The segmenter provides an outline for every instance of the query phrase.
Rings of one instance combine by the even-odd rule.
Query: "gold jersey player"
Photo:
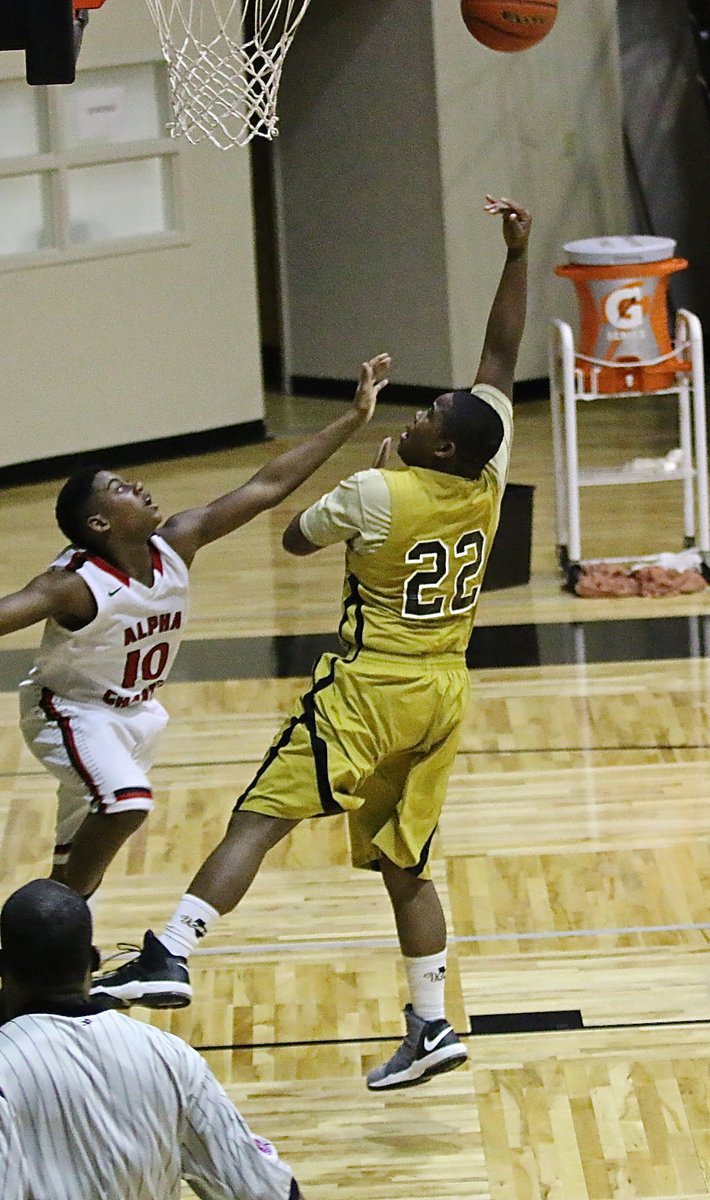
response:
[[[248,889],[266,852],[304,818],[347,812],[354,866],[380,870],[393,907],[411,995],[405,1012],[407,1036],[389,1061],[369,1073],[367,1084],[373,1090],[410,1086],[465,1062],[467,1052],[445,1018],[446,928],[442,908],[430,876],[428,861],[470,692],[465,657],[486,562],[497,527],[511,444],[513,374],[525,319],[529,214],[517,204],[487,197],[486,211],[502,215],[507,255],[485,333],[483,351],[473,390],[444,393],[400,437],[398,451],[405,470],[371,469],[347,479],[292,521],[282,539],[287,552],[303,556],[342,539],[347,548],[340,654],[325,653],[315,665],[312,686],[271,747],[252,782],[238,800],[225,837],[202,866],[161,937],[146,933],[141,955],[97,980],[94,990],[124,1002],[160,1007],[187,1004],[191,993],[185,958],[219,915],[231,911]]]
[[[58,808],[53,877],[88,898],[125,840],[141,825],[153,803],[148,773],[168,717],[156,694],[166,680],[185,629],[188,611],[188,569],[199,548],[233,531],[285,498],[371,417],[389,365],[389,356],[382,355],[361,366],[360,381],[351,410],[299,445],[272,459],[245,484],[205,505],[177,513],[164,522],[147,488],[94,465],[82,468],[64,484],[57,499],[56,516],[63,534],[81,551],[70,550],[18,592],[0,599],[0,635],[44,620],[46,624],[33,669],[20,688],[22,730],[29,749],[58,780]]]

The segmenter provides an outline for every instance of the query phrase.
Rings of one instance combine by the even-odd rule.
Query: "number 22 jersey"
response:
[[[502,419],[504,434],[500,448],[475,480],[426,468],[408,467],[398,470],[374,469],[358,473],[344,481],[301,515],[300,526],[305,538],[321,547],[344,539],[347,544],[342,618],[339,633],[345,646],[399,656],[464,655],[469,641],[486,564],[498,525],[502,496],[506,482],[512,438],[512,403],[503,393],[487,384],[471,389],[494,409]]]
[[[148,587],[97,556],[81,550],[64,551],[52,564],[53,568],[75,571],[89,588],[98,609],[92,621],[77,632],[65,629],[51,618],[46,622],[41,644],[25,685],[39,685],[71,700],[123,708],[149,701],[166,680],[183,636],[188,615],[188,568],[176,551],[160,535],[153,535],[149,542],[154,581]]]

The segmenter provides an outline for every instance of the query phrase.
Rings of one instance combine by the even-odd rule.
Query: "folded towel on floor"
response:
[[[680,571],[654,564],[633,567],[601,562],[582,566],[572,591],[578,596],[588,598],[635,596],[658,597],[696,593],[705,589],[707,584],[700,571],[692,569]]]

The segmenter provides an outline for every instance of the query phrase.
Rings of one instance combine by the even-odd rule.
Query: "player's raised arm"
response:
[[[503,233],[507,249],[506,259],[488,319],[481,358],[474,384],[483,383],[494,386],[511,398],[516,361],[525,323],[527,298],[527,247],[531,224],[531,216],[522,206],[505,198],[497,199],[487,195],[485,208],[488,213],[503,216]]]
[[[60,570],[49,570],[34,578],[23,588],[0,599],[0,636],[22,629],[51,617],[67,628],[77,629],[89,623],[96,614],[96,603],[81,578],[71,572]]]
[[[371,419],[379,393],[386,384],[390,361],[388,354],[382,354],[362,364],[356,393],[349,411],[303,442],[273,459],[257,472],[247,483],[200,508],[191,509],[171,517],[160,530],[160,534],[174,547],[188,564],[200,547],[225,535],[245,524],[261,512],[277,505],[309,477],[360,427]]]

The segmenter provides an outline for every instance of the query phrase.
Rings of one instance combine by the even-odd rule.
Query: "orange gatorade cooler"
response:
[[[633,234],[580,240],[563,245],[569,262],[554,269],[557,275],[571,279],[575,286],[580,310],[579,350],[575,365],[582,371],[585,391],[610,395],[627,392],[650,392],[672,387],[676,384],[676,372],[690,370],[690,364],[674,354],[668,323],[667,296],[669,276],[689,265],[685,259],[673,257],[676,244],[674,239]]]

